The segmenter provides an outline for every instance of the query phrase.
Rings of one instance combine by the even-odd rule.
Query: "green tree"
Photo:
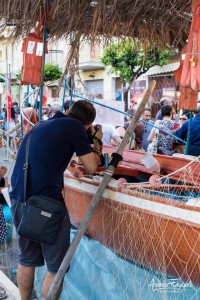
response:
[[[62,71],[60,69],[58,65],[54,65],[54,64],[47,63],[46,65],[45,63],[44,72],[44,81],[53,81],[59,79],[60,79],[61,75],[62,75]]]
[[[163,50],[159,49],[156,45],[151,45],[144,50],[142,43],[136,39],[134,40],[128,39],[120,43],[114,43],[105,49],[101,58],[102,63],[107,66],[109,65],[112,67],[111,72],[119,75],[124,83],[131,83],[133,79],[137,78],[144,73],[151,67],[155,65],[163,66],[168,63],[169,58],[172,54],[172,50],[168,47]]]
[[[2,83],[6,81],[4,79],[0,77],[0,82]],[[5,76],[4,74],[0,74],[0,75]]]

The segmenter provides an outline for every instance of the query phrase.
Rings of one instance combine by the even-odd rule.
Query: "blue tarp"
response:
[[[185,299],[193,299],[195,300],[200,299],[200,287],[196,287],[191,284],[185,283],[179,280],[168,277],[162,274],[147,270],[121,258],[107,248],[95,241],[86,237],[83,237],[72,260],[70,267],[70,270],[65,276],[63,288],[60,300],[72,299],[75,300],[108,300],[129,300],[140,299],[144,300],[159,299],[157,300],[164,299],[172,300],[176,299],[180,300]],[[46,266],[37,268],[35,284],[38,292],[40,289],[42,280],[46,271]],[[71,238],[73,238],[76,231],[72,229],[71,234]]]

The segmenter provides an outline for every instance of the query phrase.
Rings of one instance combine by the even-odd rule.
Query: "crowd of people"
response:
[[[194,156],[200,155],[200,135],[199,131],[200,127],[200,106],[198,106],[196,111],[182,111],[180,117],[177,115],[173,99],[167,97],[163,97],[160,102],[161,108],[157,113],[155,119],[152,119],[151,108],[145,108],[141,116],[140,121],[138,121],[126,149],[129,149],[154,153],[171,156],[175,153],[182,153]],[[109,130],[111,133],[111,127],[113,133],[109,139],[104,140],[104,145],[117,146],[125,134],[127,128],[136,112],[134,109],[129,109],[123,126],[115,126],[110,125]],[[185,152],[185,146],[187,140],[189,146],[186,153]],[[104,125],[103,135],[106,127]],[[114,142],[117,138],[118,143]],[[157,147],[153,147],[154,143]],[[189,135],[189,140],[188,137],[188,131]],[[107,130],[106,135],[107,137]]]
[[[102,145],[109,145],[117,147],[120,143],[130,123],[136,112],[134,109],[129,109],[123,126],[116,126],[104,124],[98,127],[93,126],[96,115],[95,109],[91,103],[84,100],[74,102],[71,108],[69,100],[64,103],[64,113],[60,104],[57,100],[50,105],[45,105],[42,109],[42,118],[44,122],[41,122],[31,140],[31,145],[29,153],[29,163],[31,167],[29,178],[28,196],[35,195],[42,195],[54,197],[58,201],[64,202],[62,193],[63,185],[63,173],[75,152],[87,173],[93,173],[102,162]],[[172,101],[165,97],[161,102],[161,108],[153,121],[150,108],[145,108],[130,138],[127,148],[148,152],[153,141],[157,138],[157,146],[156,153],[164,155],[172,155],[178,150],[180,143],[176,137],[186,141],[190,128],[190,138],[188,154],[196,156],[200,155],[200,107],[194,112],[183,112],[177,121],[176,112]],[[45,298],[66,252],[69,246],[70,224],[68,212],[66,210],[66,215],[56,243],[51,246],[41,244],[20,236],[19,241],[20,251],[18,273],[17,271],[18,285],[22,299],[29,299],[32,291],[35,267],[43,265],[45,260],[47,267],[47,272],[42,287],[42,294]],[[11,208],[15,226],[17,230],[24,211],[24,181],[23,168],[25,161],[27,134],[21,140],[11,180],[12,189],[11,194]],[[2,129],[6,132],[12,131],[11,140],[21,134],[14,128],[19,121],[19,109],[13,106],[11,110],[11,118],[7,122],[7,111],[5,105],[0,116]],[[0,241],[4,241],[6,237],[6,228],[1,205],[5,204],[0,192]],[[9,185],[5,177],[7,170],[4,166],[0,166],[0,189]],[[36,124],[39,120],[38,116],[33,114],[34,108],[28,107]],[[4,292],[0,286],[0,299]],[[89,139],[89,130],[92,143]]]
[[[190,137],[189,142],[190,146],[187,150],[186,154],[195,155],[199,155],[200,150],[199,149],[200,145],[198,133],[199,123],[199,106],[195,112],[182,111],[182,114],[178,118],[175,107],[174,100],[168,97],[163,97],[160,101],[160,109],[153,120],[150,107],[146,107],[143,112],[140,120],[137,124],[131,137],[126,149],[134,149],[139,151],[152,152],[151,148],[148,144],[155,143],[155,139],[157,139],[157,147],[154,153],[165,155],[172,155],[177,152],[184,153],[184,144],[181,145],[180,139],[186,142],[187,138],[188,129],[190,129]],[[31,126],[24,120],[23,129],[19,125],[16,129],[16,125],[20,123],[20,111],[17,103],[14,103],[9,120],[7,120],[7,108],[5,104],[0,113],[0,124],[3,131],[3,136],[5,140],[7,131],[9,134],[9,144],[16,153],[22,135],[30,130]],[[108,124],[101,124],[103,133],[102,144],[117,147],[125,134],[127,128],[136,112],[133,108],[128,110],[125,119],[124,126],[116,126]],[[61,105],[58,101],[54,101],[51,105],[47,104],[42,107],[42,120],[45,121],[54,116],[56,112],[63,110]],[[26,116],[27,115],[29,119],[35,114],[34,124],[38,122],[39,118],[36,112],[33,108],[30,107],[23,110]],[[65,101],[64,106],[64,114],[67,114],[70,106],[70,101]],[[175,136],[179,138],[177,140]]]

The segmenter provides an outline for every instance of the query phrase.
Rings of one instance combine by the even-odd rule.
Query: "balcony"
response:
[[[83,71],[98,70],[105,69],[105,67],[101,62],[97,61],[87,61],[89,62],[85,62],[79,63],[78,68],[78,69]]]

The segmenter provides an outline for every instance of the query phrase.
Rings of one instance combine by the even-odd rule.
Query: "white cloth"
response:
[[[8,131],[15,127],[16,125],[15,121],[14,120],[10,120],[10,121],[5,123],[5,130]],[[8,135],[11,137],[16,137],[17,133],[16,131],[13,132]]]
[[[103,124],[102,126],[102,130],[103,134],[102,141],[103,145],[107,145],[111,146],[112,144],[111,145],[111,140],[115,138],[116,137],[120,137],[118,132],[113,125]]]

